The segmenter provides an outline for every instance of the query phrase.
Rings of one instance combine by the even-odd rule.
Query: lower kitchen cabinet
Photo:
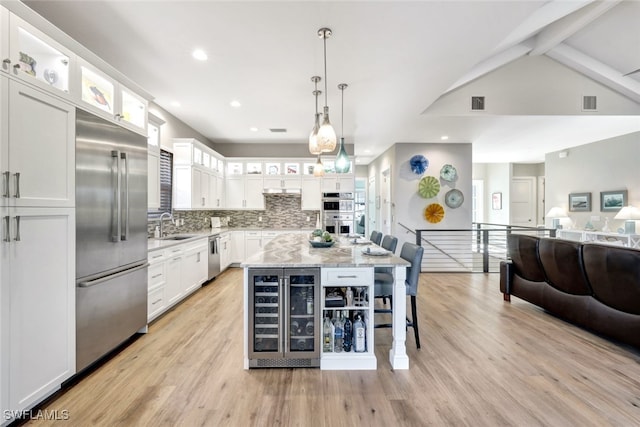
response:
[[[234,230],[230,232],[231,256],[230,262],[236,264],[242,263],[244,261],[245,253],[245,232],[241,230]]]
[[[0,268],[0,393],[3,415],[2,423],[12,416],[10,411],[28,410],[61,387],[61,383],[75,374],[75,212],[73,208],[30,208],[0,208],[2,238]]]
[[[208,239],[204,237],[197,240],[174,245],[163,249],[154,250],[149,252],[148,259],[150,266],[148,270],[148,321],[153,320],[177,303],[196,290],[207,280],[208,270]]]
[[[231,240],[230,233],[222,233],[220,237],[220,271],[224,271],[230,265],[231,261],[231,251],[232,253],[231,244]]]

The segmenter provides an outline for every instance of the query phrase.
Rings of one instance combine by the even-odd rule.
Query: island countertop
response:
[[[380,256],[375,256],[363,254],[368,245],[354,244],[352,239],[340,236],[336,238],[336,243],[330,248],[313,248],[309,242],[309,236],[305,234],[297,234],[286,234],[275,238],[266,245],[262,251],[252,255],[243,262],[241,266],[247,268],[281,267],[279,268],[294,267],[298,268],[305,267],[385,267],[410,266],[408,262],[396,255]]]

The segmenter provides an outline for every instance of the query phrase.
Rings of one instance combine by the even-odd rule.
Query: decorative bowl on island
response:
[[[333,246],[335,242],[334,240],[330,241],[319,241],[309,240],[309,244],[310,243],[312,247],[317,248],[327,248]]]

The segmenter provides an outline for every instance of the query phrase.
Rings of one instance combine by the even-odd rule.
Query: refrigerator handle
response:
[[[112,235],[111,238],[112,242],[119,242],[120,238],[121,222],[120,224],[121,216],[120,214],[121,210],[121,200],[120,195],[121,183],[120,164],[119,160],[120,156],[120,152],[114,149],[111,153],[112,159],[113,157],[115,167],[112,171],[112,176],[114,179],[114,206],[112,206],[112,220],[111,231]]]
[[[94,279],[93,280],[83,281],[78,284],[79,287],[91,287],[105,282],[134,272],[148,267],[150,264],[147,262],[138,266],[109,275]]]
[[[122,227],[121,240],[126,241],[128,237],[129,233],[129,165],[127,153],[123,152],[119,155],[123,161],[124,165],[124,194],[123,192],[124,200],[124,206],[121,212],[122,216]]]

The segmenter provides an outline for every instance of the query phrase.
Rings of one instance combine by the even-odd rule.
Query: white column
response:
[[[393,369],[409,369],[409,360],[406,351],[406,287],[405,283],[406,275],[406,266],[396,266],[394,269],[393,309],[393,339],[392,346],[389,353],[389,358]]]

